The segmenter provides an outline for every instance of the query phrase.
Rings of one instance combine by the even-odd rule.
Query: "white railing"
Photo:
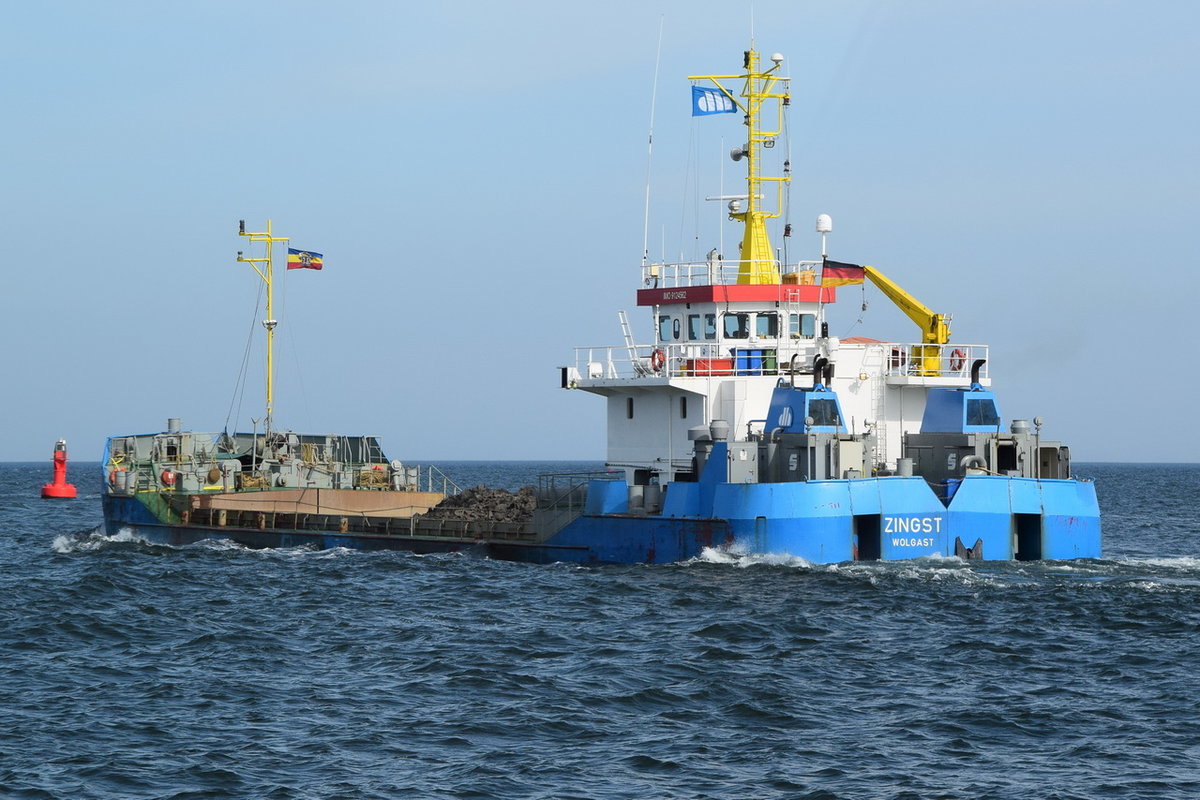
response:
[[[741,375],[783,375],[810,369],[815,348],[814,340],[804,340],[805,344],[794,344],[784,340],[781,348],[779,341],[772,339],[750,344],[749,340],[735,344],[727,340],[724,344],[706,343],[590,347],[575,348],[573,380],[602,380],[655,377],[699,377]]]
[[[641,267],[644,286],[651,288],[671,288],[710,285],[736,284],[742,264],[741,260],[715,259],[710,262],[650,263]],[[816,261],[804,261],[786,265],[774,260],[769,263],[770,267],[780,271],[781,276],[796,275],[786,283],[811,284],[816,282],[816,270],[820,263]]]
[[[749,340],[725,340],[721,343],[697,343],[646,345],[618,345],[575,348],[574,365],[568,378],[572,383],[642,378],[753,376],[782,376],[811,373],[817,349],[816,340],[808,339],[799,341],[760,339],[753,343]],[[924,345],[917,343],[872,343],[882,357],[872,359],[877,375],[969,380],[972,363],[978,359],[985,359],[979,378],[988,378],[988,346],[971,344]],[[834,362],[839,360],[835,351]]]
[[[978,376],[982,379],[989,377],[988,364],[990,348],[986,345],[949,343],[942,345],[927,345],[915,343],[883,343],[877,346],[884,352],[884,373],[889,376],[903,376],[970,379],[972,363],[981,358],[984,362]]]

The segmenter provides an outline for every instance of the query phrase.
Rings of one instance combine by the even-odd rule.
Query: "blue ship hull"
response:
[[[586,513],[552,538],[551,542],[587,548],[594,560],[629,563],[675,561],[695,557],[707,547],[720,547],[740,553],[790,555],[815,563],[881,559],[896,560],[932,556],[956,556],[960,546],[974,549],[975,556],[990,560],[1099,558],[1101,554],[1100,516],[1093,483],[1075,480],[1046,480],[984,475],[966,477],[947,507],[922,478],[900,477],[763,484],[719,484],[711,488],[711,503],[706,503],[704,483],[671,483],[660,515],[631,515],[622,502],[628,487],[622,482],[592,482]]]
[[[861,479],[757,484],[675,483],[668,485],[660,513],[631,513],[625,481],[591,481],[582,513],[557,532],[530,530],[527,541],[423,535],[406,535],[263,528],[213,527],[164,522],[135,496],[104,496],[106,530],[111,535],[124,528],[149,541],[180,546],[211,538],[229,539],[251,547],[293,547],[387,549],[427,553],[464,552],[498,559],[538,563],[669,563],[697,557],[710,547],[748,554],[787,555],[815,563],[956,556],[971,547],[971,558],[1011,560],[1099,558],[1101,554],[1100,519],[1094,484],[1084,481],[974,475],[964,478],[948,504],[943,503],[923,478],[898,476]]]

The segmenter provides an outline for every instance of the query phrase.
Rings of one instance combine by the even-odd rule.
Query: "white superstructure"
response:
[[[836,288],[816,285],[812,262],[783,267],[783,282],[775,285],[747,285],[721,279],[729,273],[719,264],[712,283],[693,279],[693,265],[651,265],[644,269],[646,287],[638,291],[638,304],[650,308],[655,324],[655,342],[576,348],[574,363],[566,369],[565,385],[607,397],[608,465],[648,472],[663,484],[692,469],[692,445],[687,431],[718,419],[729,423],[731,436],[742,440],[760,433],[772,390],[781,381],[807,387],[814,381],[813,367],[818,357],[826,357],[834,368],[831,386],[839,395],[850,433],[876,432],[878,468],[893,470],[903,434],[919,430],[928,387],[969,386],[971,365],[978,359],[985,360],[978,382],[990,386],[986,373],[987,346],[964,344],[940,344],[936,374],[927,374],[913,354],[926,344],[824,337],[824,306],[836,301]]]
[[[791,167],[784,159],[777,177],[763,175],[762,161],[766,152],[782,154],[775,141],[786,133],[782,115],[790,103],[787,79],[777,75],[784,57],[774,54],[771,67],[761,71],[756,51],[746,51],[743,75],[692,76],[717,88],[695,88],[694,116],[741,111],[746,128],[746,142],[730,153],[735,161],[745,160],[747,191],[729,202],[729,218],[744,225],[738,259],[725,260],[714,250],[702,263],[644,263],[636,303],[653,314],[654,341],[637,344],[623,311],[620,315],[624,344],[576,348],[573,363],[564,369],[562,385],[607,397],[608,464],[626,469],[630,484],[666,483],[694,472],[691,430],[723,419],[733,440],[760,437],[772,390],[782,381],[800,386],[826,382],[840,397],[849,433],[874,432],[874,468],[882,473],[895,469],[904,433],[918,431],[929,388],[968,386],[973,380],[988,386],[986,346],[949,343],[949,317],[931,312],[874,268],[825,262],[825,237],[833,227],[827,214],[818,217],[816,229],[821,237],[822,260],[782,263],[768,241],[766,221],[782,216]],[[836,300],[838,284],[863,282],[865,275],[921,327],[920,342],[886,342],[856,337],[843,340],[828,336],[823,310]],[[778,105],[780,123],[768,131],[759,122],[765,103]],[[744,80],[740,94],[725,88],[721,81]],[[774,193],[774,211],[764,207]]]

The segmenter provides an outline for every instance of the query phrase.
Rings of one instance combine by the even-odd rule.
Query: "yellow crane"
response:
[[[949,342],[951,331],[949,326],[950,316],[934,312],[873,266],[865,265],[863,269],[865,275],[902,311],[922,329],[922,344],[912,347],[912,358],[917,367],[917,374],[924,376],[935,376],[941,373],[940,365],[942,346]]]

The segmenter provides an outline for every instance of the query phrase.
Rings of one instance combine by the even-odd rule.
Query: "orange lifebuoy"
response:
[[[655,349],[651,355],[651,367],[656,372],[661,372],[666,362],[665,353],[660,349]]]
[[[962,349],[956,348],[952,352],[950,358],[950,369],[953,373],[961,370],[965,364],[966,354]]]
[[[161,475],[162,483],[166,486],[174,486],[176,479],[176,474],[170,470],[164,470]]]

